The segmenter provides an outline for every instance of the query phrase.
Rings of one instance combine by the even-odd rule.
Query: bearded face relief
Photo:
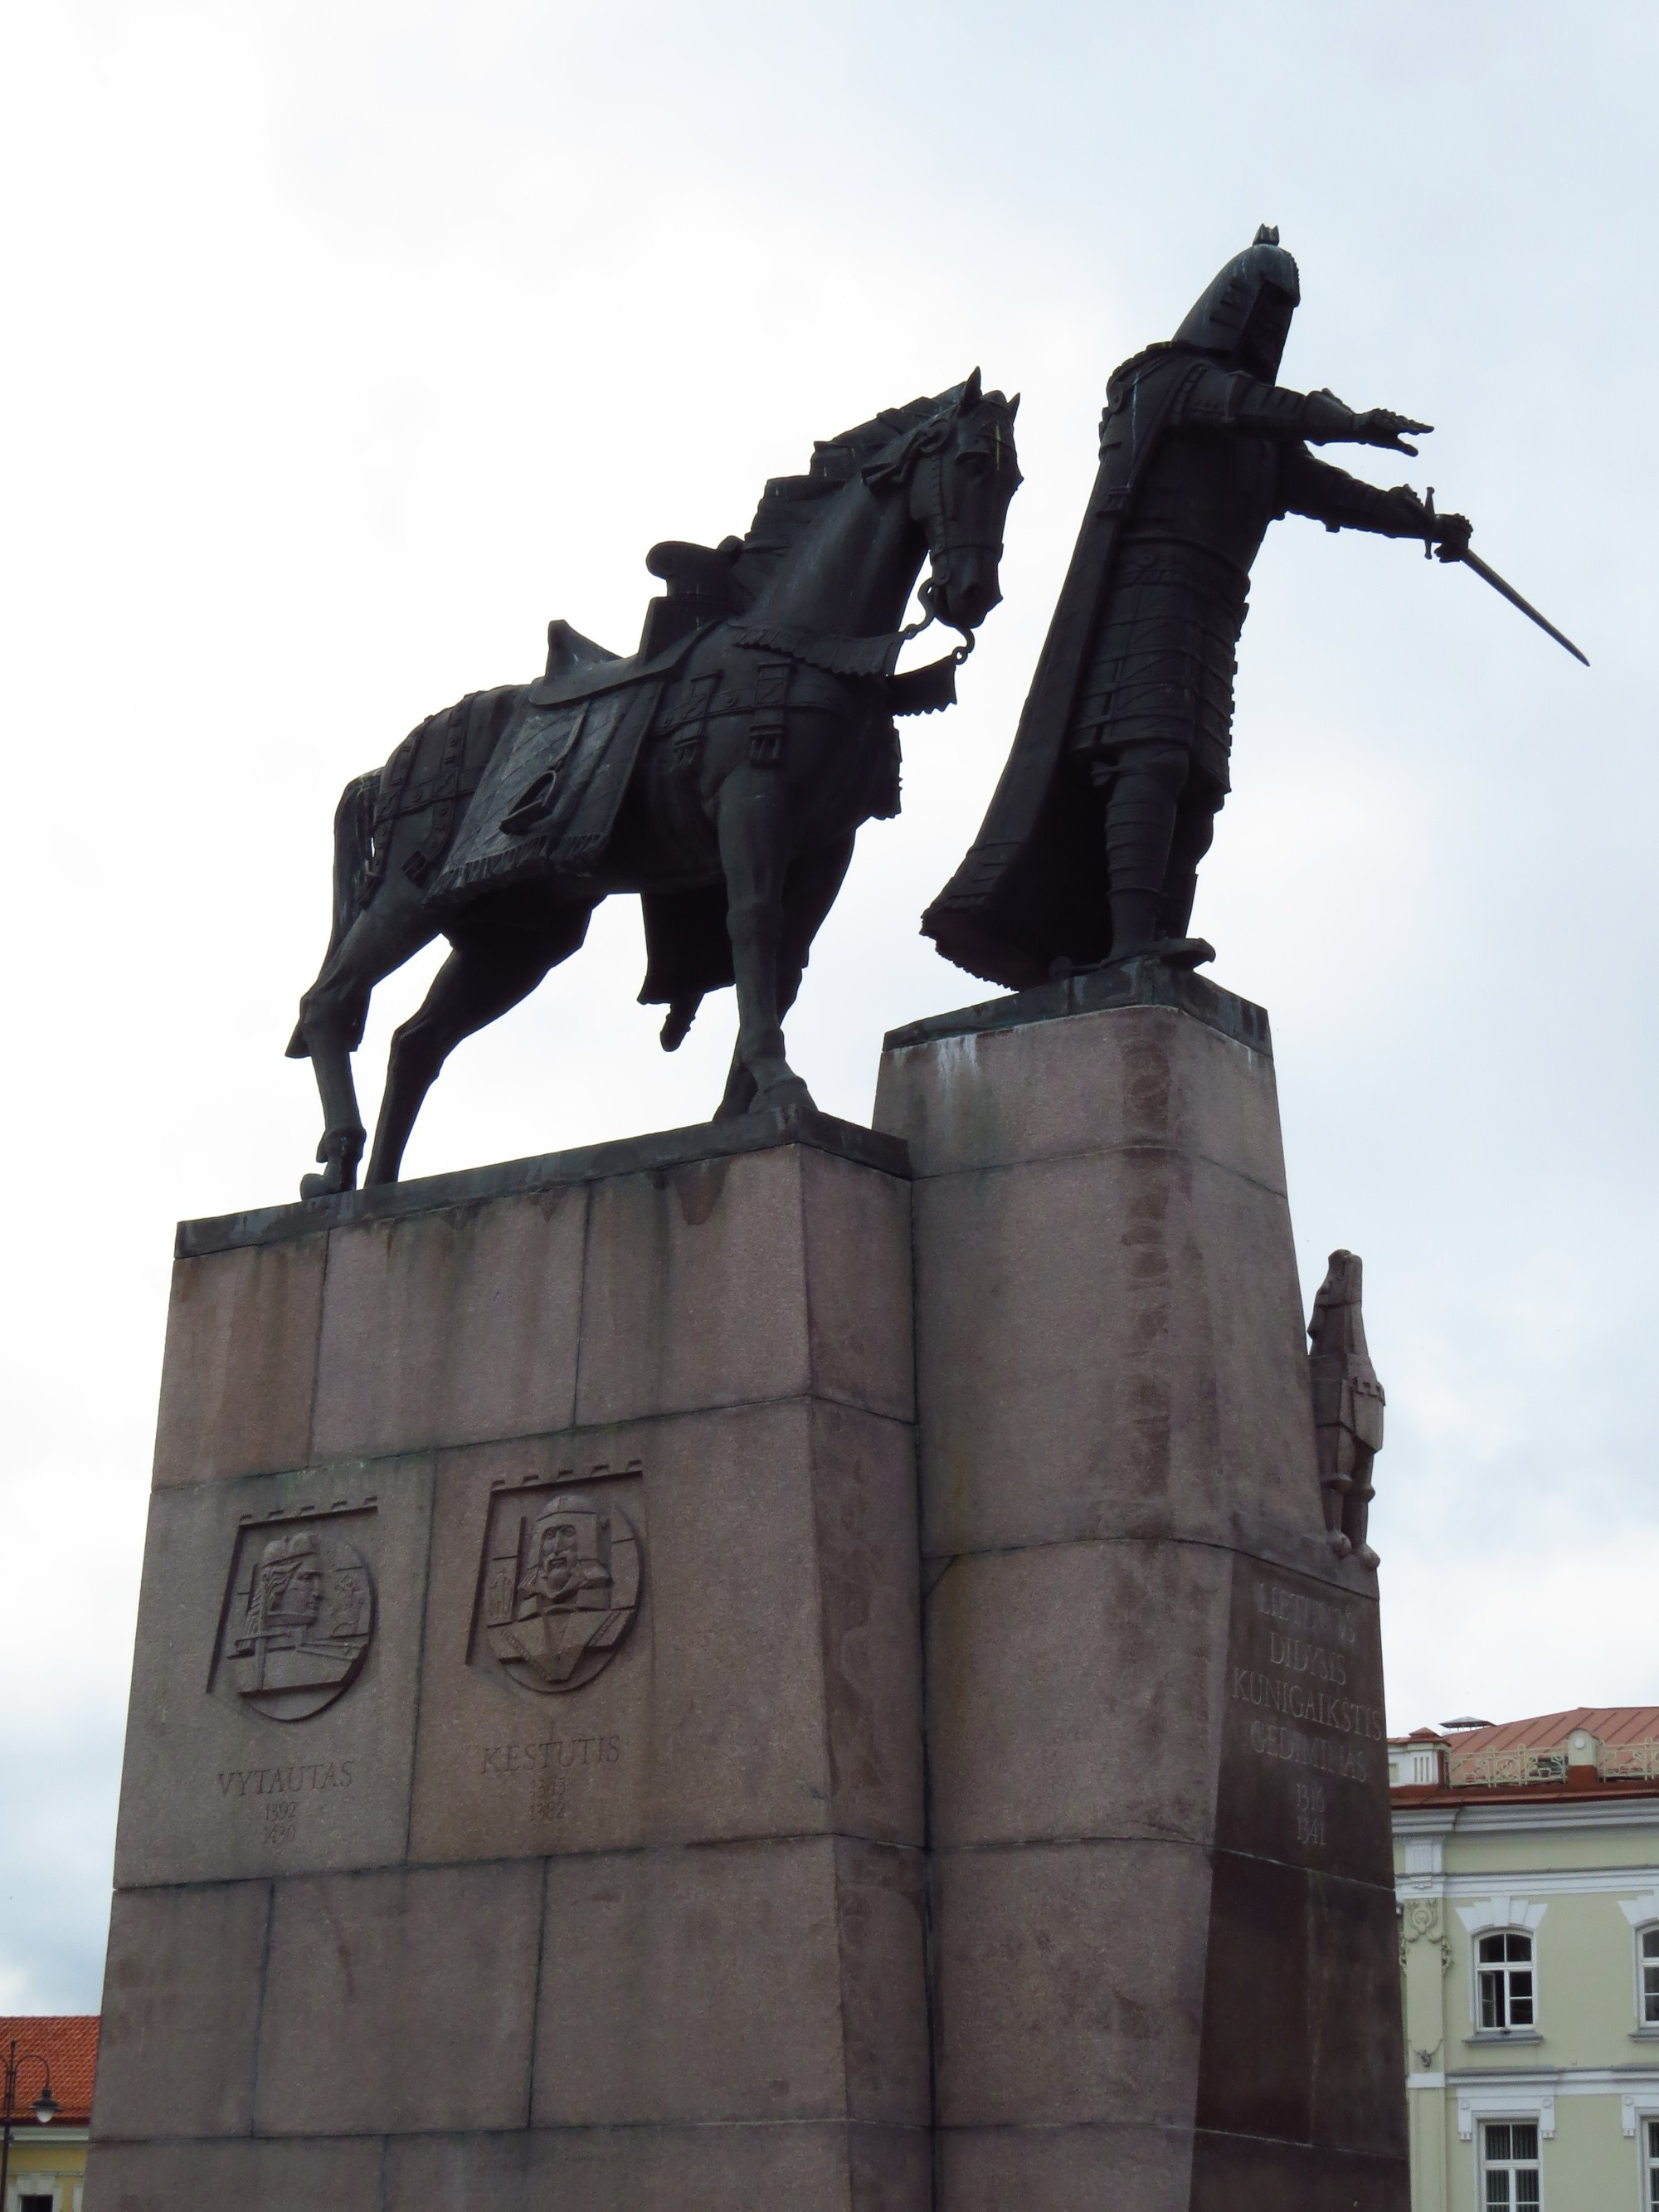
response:
[[[482,1565],[483,1647],[520,1686],[542,1695],[573,1691],[590,1681],[610,1662],[634,1624],[640,1594],[641,1546],[632,1524],[614,1498],[599,1493],[564,1492],[551,1498],[535,1492],[494,1499]]]
[[[212,1687],[228,1683],[246,1706],[270,1719],[291,1723],[313,1717],[342,1696],[362,1670],[374,1633],[374,1598],[371,1572],[359,1549],[328,1519],[296,1526],[247,1525],[239,1531]]]
[[[528,1618],[541,1613],[569,1610],[584,1606],[591,1609],[610,1610],[612,1577],[600,1555],[601,1542],[609,1553],[608,1523],[602,1534],[600,1516],[591,1513],[574,1516],[549,1510],[533,1525],[532,1567],[519,1583],[518,1618]]]

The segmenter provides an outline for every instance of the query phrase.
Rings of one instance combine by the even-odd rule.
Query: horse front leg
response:
[[[752,1084],[747,1111],[762,1112],[792,1105],[812,1106],[808,1087],[789,1067],[785,1055],[780,1000],[780,957],[783,932],[783,890],[789,855],[790,823],[788,795],[781,769],[746,763],[727,778],[720,793],[718,823],[720,849],[728,900],[727,915],[738,1012],[738,1036],[732,1071],[720,1114],[725,1118],[744,1109],[742,1093]]]

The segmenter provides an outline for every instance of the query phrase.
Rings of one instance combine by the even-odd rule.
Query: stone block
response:
[[[276,1887],[260,2036],[255,2124],[262,2134],[277,2136],[525,2126],[528,2115],[532,2037],[542,1905],[541,1869],[529,1863],[296,1878]]]
[[[1129,2123],[1080,2127],[947,2128],[938,2137],[939,2204],[952,2212],[1188,2212],[1193,2139],[1189,2131]]]
[[[238,2136],[252,2130],[257,2029],[271,1895],[269,1882],[251,1881],[198,1887],[117,1893],[113,1901],[103,1992],[94,2119],[94,2137]]]
[[[915,1187],[917,1335],[923,1553],[931,1555],[1128,1534],[1182,1534],[1230,1541],[1236,1513],[1252,1512],[1314,1530],[1322,1526],[1289,1215],[1280,1197],[1236,1175],[1174,1152],[1149,1148],[939,1178]]]
[[[922,1705],[919,1559],[913,1431],[908,1426],[820,1401],[811,1416],[818,1605],[831,1821],[838,1832],[919,1845],[923,1838]]]
[[[224,1480],[154,1493],[147,1540],[118,1828],[115,1880],[127,1887],[383,1863],[402,1858],[406,1834],[431,1493],[430,1465],[416,1461]],[[283,1574],[265,1556],[308,1549],[316,1572],[318,1648],[283,1649],[294,1635],[262,1643],[249,1603],[255,1576]],[[267,1680],[318,1680],[323,1709],[283,1719],[283,1698],[258,1691],[261,1655],[268,1652]],[[353,1659],[331,1658],[327,1645],[348,1598],[368,1626]],[[361,1572],[373,1587],[371,1610],[344,1585]]]
[[[496,1438],[566,1427],[573,1418],[587,1194],[582,1185],[556,1185],[541,1191],[399,1218],[356,1223],[331,1233],[324,1297],[311,1457],[319,1461]]]
[[[900,1843],[920,1840],[921,1737],[913,1479],[907,1431],[861,1413],[799,1401],[714,1412],[447,1456],[439,1477],[410,1848],[417,1859],[492,1857],[845,1828]],[[556,1478],[563,1467],[571,1486],[621,1498],[641,1538],[645,1560],[638,1620],[602,1674],[571,1693],[531,1691],[508,1673],[478,1632],[480,1575],[491,1500]]]
[[[804,1150],[799,1154],[811,1387],[815,1394],[907,1422],[914,1418],[914,1333],[911,1304],[910,1188],[908,1182],[821,1152]]]
[[[1394,1887],[1312,1874],[1308,1878],[1310,2042],[1313,2055],[1311,2136],[1315,2145],[1405,2161],[1407,2154],[1407,2112],[1399,2087],[1407,2070],[1400,2001],[1398,1908]]]
[[[83,2197],[84,2212],[179,2212],[183,2207],[204,2212],[382,2212],[382,2146],[378,2138],[285,2142],[255,2140],[94,2144],[89,2154]]]
[[[562,2212],[734,2212],[734,2208],[789,2208],[789,2212],[927,2212],[930,2202],[928,2147],[921,2133],[821,2124],[565,2128],[502,2136],[432,2136],[397,2141],[388,2146],[386,2212],[540,2212],[553,2204]]]
[[[695,1408],[790,1396],[806,1392],[811,1378],[799,1147],[785,1147],[766,1152],[695,1162],[667,1170],[617,1177],[592,1186],[583,1307],[576,1419],[584,1424],[617,1422]]]
[[[1206,1846],[1212,1839],[1232,1577],[1229,1555],[1210,1546],[1130,1541],[1050,1546],[954,1559],[937,1582],[927,1600],[927,1669],[933,1842],[936,1846],[1081,1838],[1175,1837]]]
[[[927,2129],[931,2113],[931,2061],[926,1981],[925,1868],[922,1853],[842,1838],[835,1845],[835,1879],[846,2108],[854,2120],[885,2124],[866,2145],[872,2174],[891,2166],[906,2172],[914,2130]]]
[[[1208,1924],[1201,2079],[1196,2113],[1199,2126],[1215,2131],[1306,2142],[1310,2140],[1313,2057],[1310,2039],[1306,1873],[1303,1869],[1228,1852],[1215,1854]]]
[[[154,1480],[158,1486],[192,1483],[207,1478],[299,1468],[307,1462],[327,1239],[313,1234],[276,1246],[174,1261],[156,1435]]]
[[[1257,2140],[1249,2136],[1200,2134],[1194,2142],[1190,2212],[1283,2212],[1292,2205],[1297,2212],[1410,2212],[1409,2176],[1406,2159]]]
[[[1273,1060],[1169,1007],[1132,1007],[944,1038],[884,1053],[877,1095],[874,1126],[906,1139],[916,1181],[970,1170],[1148,1146],[1174,1148],[1284,1193],[1285,1172]]]
[[[683,2122],[786,2121],[846,2118],[925,2124],[927,2097],[920,1872],[915,1856],[823,1837],[550,1862],[536,2063],[535,2123],[567,2127]]]
[[[933,1924],[936,2126],[1055,2125],[1127,2121],[1166,2128],[1191,2125],[1204,1995],[1202,1948],[1193,1938],[1206,1923],[1210,1875],[1205,1855],[1188,1844],[1110,1841],[941,1852],[934,1860]]]

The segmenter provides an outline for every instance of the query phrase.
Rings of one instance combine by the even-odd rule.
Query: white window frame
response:
[[[1519,1895],[1499,1895],[1455,1906],[1457,1915],[1470,1939],[1468,1997],[1472,2041],[1500,2044],[1542,2039],[1543,1991],[1540,1958],[1539,1930],[1548,1909],[1547,1902],[1532,1902]],[[1479,1946],[1481,1936],[1500,1933],[1519,1933],[1532,1937],[1533,2023],[1528,2027],[1488,2030],[1480,2026]]]
[[[1511,1925],[1482,1930],[1471,1942],[1474,1978],[1473,2023],[1476,2034],[1498,2039],[1512,2039],[1517,2034],[1536,2036],[1540,2033],[1536,1936],[1528,1928]],[[1492,1975],[1501,1979],[1504,2021],[1499,2026],[1488,2025],[1484,2018],[1484,1980]],[[1529,1980],[1530,2019],[1522,2024],[1513,2020],[1512,1976],[1523,1972]],[[1517,1940],[1526,1944],[1526,1960],[1484,1960],[1480,1955],[1483,1945],[1498,1939],[1506,1946]]]
[[[1638,2132],[1638,2165],[1642,2212],[1652,2212],[1652,2208],[1659,2205],[1659,2118],[1650,2115],[1642,2120]]]
[[[1539,2179],[1539,2211],[1545,2206],[1543,2146],[1547,2138],[1540,2113],[1535,2106],[1531,2111],[1483,2112],[1477,2120],[1474,2130],[1476,2212],[1486,2212],[1486,2181],[1488,2170],[1485,2132],[1491,2126],[1532,2125],[1537,2129],[1538,2144],[1536,2164]],[[1513,2161],[1500,2161],[1510,2167],[1513,2172]]]
[[[1659,2033],[1659,1985],[1650,1996],[1646,1985],[1647,1970],[1651,1967],[1659,1984],[1659,1920],[1653,1920],[1634,1929],[1636,2018],[1638,2029]],[[1651,1943],[1653,1948],[1650,1956],[1646,1947]]]

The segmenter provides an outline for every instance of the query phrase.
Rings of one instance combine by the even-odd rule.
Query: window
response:
[[[1659,2027],[1659,1926],[1644,1929],[1639,1939],[1641,1976],[1641,2022],[1645,2027]]]
[[[1529,1934],[1511,1930],[1480,1936],[1478,1946],[1478,2025],[1481,2030],[1504,2032],[1517,2028],[1530,2028],[1534,2025],[1533,1941]]]
[[[1539,2160],[1539,2130],[1536,2122],[1512,2123],[1486,2123],[1483,2129],[1483,2154],[1484,2212],[1536,2212],[1540,2204],[1540,2177]]]
[[[50,2193],[22,2193],[17,2198],[18,2212],[54,2212],[54,2200]]]
[[[1650,2208],[1650,2212],[1659,2212],[1659,2122],[1650,2122],[1644,2130],[1644,2142],[1646,2149],[1644,2205]]]

